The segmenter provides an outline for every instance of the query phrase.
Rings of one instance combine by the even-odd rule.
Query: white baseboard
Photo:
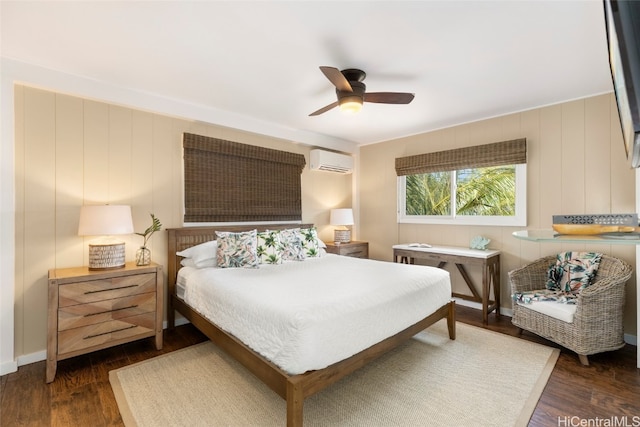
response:
[[[46,356],[47,356],[46,350],[42,350],[37,352],[26,355],[25,355],[18,357],[18,366],[22,366],[27,364],[34,363],[40,361],[46,360]]]
[[[181,326],[190,323],[190,321],[185,318],[181,316],[175,318],[175,326]],[[164,321],[163,324],[163,328],[166,329],[167,329],[168,325],[167,321]]]
[[[0,376],[16,372],[18,368],[17,362],[15,361],[12,361],[8,362],[3,362],[0,366]]]
[[[16,363],[16,369],[21,366],[27,365],[29,364],[46,360],[46,350],[42,350],[40,351],[24,355],[18,357]]]
[[[624,340],[626,343],[637,347],[637,336],[635,335],[628,334],[624,334]]]
[[[454,299],[457,305],[473,308],[478,310],[482,310],[482,306],[481,303],[476,302],[454,297],[453,299]],[[500,314],[503,315],[511,317],[512,315],[512,311],[513,310],[502,307],[500,309]]]

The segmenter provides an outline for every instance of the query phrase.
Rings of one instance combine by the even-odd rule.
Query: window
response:
[[[492,144],[407,157],[396,159],[396,168],[398,175],[398,221],[404,223],[517,226],[526,226],[526,140],[521,139]]]

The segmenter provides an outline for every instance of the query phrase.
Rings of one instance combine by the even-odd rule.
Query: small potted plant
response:
[[[145,231],[141,233],[134,233],[143,237],[143,245],[137,250],[136,255],[136,265],[140,266],[144,266],[149,265],[151,261],[150,250],[147,246],[147,242],[150,237],[157,231],[161,230],[162,225],[159,219],[155,217],[154,213],[151,213],[152,224]]]

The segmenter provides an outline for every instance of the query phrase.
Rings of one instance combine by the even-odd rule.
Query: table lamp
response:
[[[130,205],[90,205],[92,206],[81,206],[78,234],[82,236],[102,236],[89,244],[89,270],[105,270],[125,267],[125,242],[112,236],[117,235],[131,234],[134,232]]]
[[[352,209],[348,208],[343,209],[332,209],[330,215],[330,225],[343,226],[343,229],[338,229],[338,228],[334,230],[334,243],[338,244],[343,243],[349,243],[351,240],[351,230],[345,226],[353,225],[354,221]]]

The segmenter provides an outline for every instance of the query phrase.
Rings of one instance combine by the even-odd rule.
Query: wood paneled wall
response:
[[[308,170],[310,147],[293,142],[203,123],[191,121],[17,85],[15,89],[16,266],[15,271],[15,357],[37,354],[46,348],[47,274],[49,269],[84,265],[88,264],[88,244],[91,238],[77,236],[79,209],[84,204],[131,204],[135,231],[142,231],[150,225],[152,211],[161,221],[164,228],[182,226],[183,211],[182,150],[182,133],[187,132],[304,154],[308,163],[301,177],[303,222],[317,224],[321,238],[332,240],[333,228],[328,225],[330,208],[352,206],[352,176]],[[164,265],[166,261],[166,234],[159,231],[150,240],[153,261]],[[143,241],[139,235],[124,236],[128,261],[133,260],[135,251]]]
[[[392,256],[391,246],[398,243],[419,242],[467,247],[474,236],[480,235],[491,238],[490,248],[501,250],[502,301],[504,307],[510,308],[511,301],[507,272],[539,257],[567,250],[594,250],[620,257],[635,267],[635,246],[539,243],[526,242],[513,238],[512,233],[520,228],[515,227],[417,225],[397,223],[397,181],[394,169],[394,161],[397,157],[526,137],[528,151],[527,174],[528,229],[551,229],[553,214],[607,213],[622,213],[635,212],[635,172],[626,163],[614,94],[607,94],[472,123],[382,143],[364,146],[360,150],[359,189],[360,215],[360,239],[370,240],[370,253],[373,258],[390,260]],[[627,303],[625,311],[625,332],[636,336],[636,281],[635,276],[627,284]],[[455,268],[450,270],[455,291],[469,293]],[[478,271],[471,274],[479,284]]]

